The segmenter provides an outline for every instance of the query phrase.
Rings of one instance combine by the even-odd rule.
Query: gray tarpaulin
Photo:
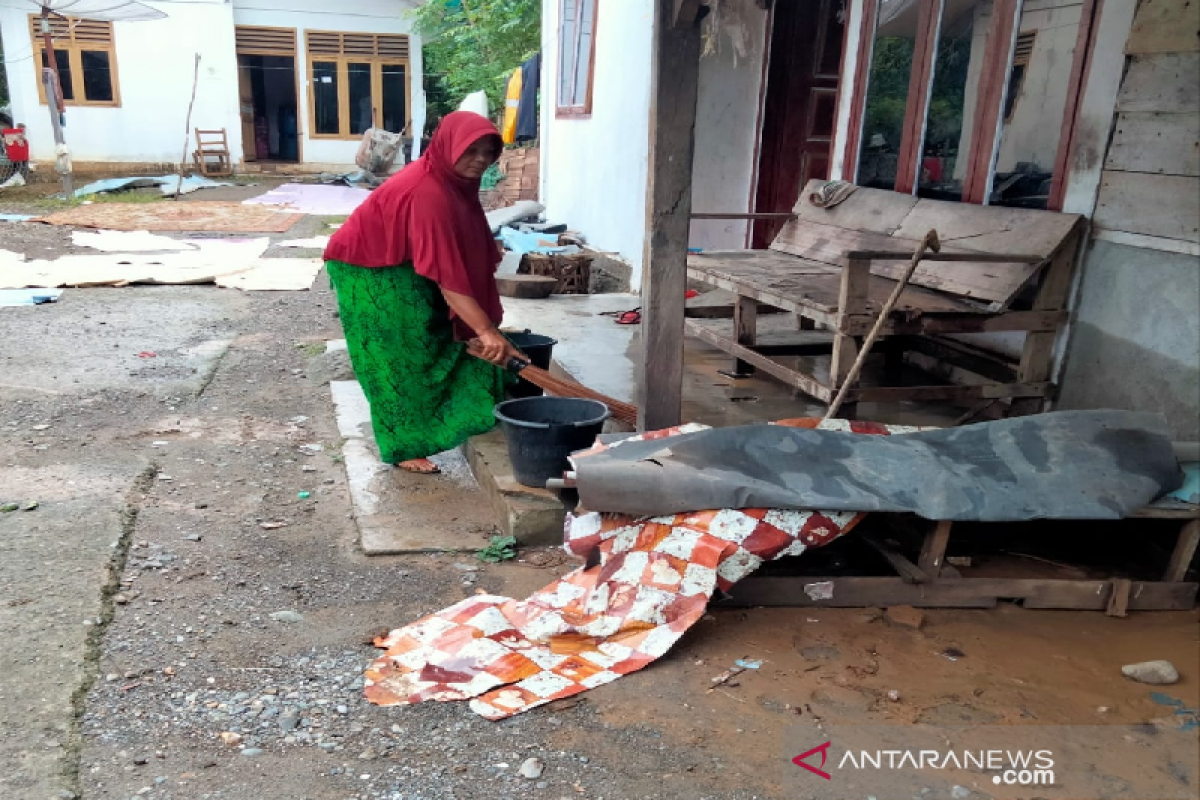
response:
[[[1119,411],[1058,412],[947,429],[885,436],[761,425],[720,428],[644,442],[628,442],[574,461],[581,503],[589,510],[652,515],[721,508],[790,508],[854,511],[912,512],[934,520],[1016,521],[1036,518],[1119,519],[1179,485],[1181,474],[1164,421],[1156,415]]]

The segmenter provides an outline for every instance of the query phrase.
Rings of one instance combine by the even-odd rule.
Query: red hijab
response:
[[[495,325],[501,323],[502,311],[494,275],[500,256],[479,200],[480,180],[459,177],[453,166],[470,146],[483,137],[496,137],[497,152],[500,146],[499,132],[490,121],[472,112],[458,111],[447,115],[439,124],[425,153],[375,190],[331,238],[323,257],[366,268],[383,268],[411,262],[416,272],[436,282],[442,289],[473,297]],[[457,318],[454,325],[460,340],[476,335]]]

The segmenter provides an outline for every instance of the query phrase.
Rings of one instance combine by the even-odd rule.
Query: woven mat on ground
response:
[[[726,590],[766,561],[829,543],[854,527],[864,515],[852,512],[758,509],[695,511],[650,519],[591,513],[569,520],[565,548],[595,565],[577,569],[523,601],[489,595],[474,596],[375,640],[385,652],[365,672],[365,698],[382,706],[471,699],[470,708],[488,719],[499,719],[611,682],[660,658],[702,616],[715,589]],[[705,425],[689,425],[629,438],[615,445],[705,430]],[[915,428],[854,423],[855,432],[882,434],[909,432]],[[797,427],[815,427],[816,419],[779,422]],[[844,429],[844,420],[830,422]]]
[[[100,203],[72,208],[48,215],[38,220],[44,223],[124,231],[164,231],[282,233],[287,231],[304,216],[264,206],[246,205],[235,202],[203,201],[164,201],[154,203]]]

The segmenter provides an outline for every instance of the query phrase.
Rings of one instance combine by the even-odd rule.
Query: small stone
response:
[[[36,501],[31,501],[22,505],[20,509],[21,511],[26,512],[32,511],[38,509],[40,504]]]
[[[901,698],[899,691],[895,690],[888,690],[887,695],[888,699],[893,702],[899,702]]]
[[[197,534],[191,534],[184,537],[185,540],[189,541],[198,542],[202,540],[202,536]]]
[[[306,464],[301,467],[301,471],[307,473],[318,472],[317,468]]]
[[[32,426],[32,430],[37,431],[43,431],[48,430],[51,426],[48,424],[40,424]]]
[[[910,606],[895,606],[887,608],[885,615],[888,622],[897,626],[910,628],[914,630],[919,630],[922,626],[924,622],[924,613]]]
[[[20,507],[18,503],[7,502],[9,503],[0,504],[0,512],[4,513],[17,511]]]
[[[523,761],[519,768],[519,774],[523,777],[531,780],[535,780],[541,776],[545,767],[544,763],[539,759],[534,756]]]
[[[370,748],[367,748],[358,755],[358,760],[372,760],[378,757],[376,751]]]
[[[203,502],[198,502],[194,504],[194,508],[199,509],[204,509],[208,508],[208,504]]]
[[[1151,685],[1169,685],[1178,682],[1180,678],[1179,673],[1171,662],[1164,660],[1156,660],[1127,665],[1122,668],[1122,674],[1134,680]]]
[[[122,593],[118,593],[113,596],[113,600],[115,604],[119,605],[123,605],[128,604],[130,598],[126,595]]]
[[[336,708],[337,713],[340,715],[345,715],[349,713],[349,708],[345,705],[338,705]]]
[[[235,746],[241,742],[243,738],[242,735],[231,731],[221,732],[220,737],[223,743],[229,746]]]
[[[299,623],[304,621],[304,616],[297,612],[289,610],[283,610],[269,614],[271,619],[279,622],[290,623]]]
[[[951,797],[955,800],[963,800],[971,796],[971,790],[961,786],[956,785],[951,788]]]
[[[246,748],[241,751],[241,755],[247,757],[255,757],[263,754],[263,749],[259,748]]]

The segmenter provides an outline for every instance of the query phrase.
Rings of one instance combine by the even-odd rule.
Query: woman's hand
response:
[[[494,327],[480,334],[471,344],[470,350],[472,354],[499,366],[505,366],[512,357],[524,362],[528,362],[528,358],[518,350]]]

